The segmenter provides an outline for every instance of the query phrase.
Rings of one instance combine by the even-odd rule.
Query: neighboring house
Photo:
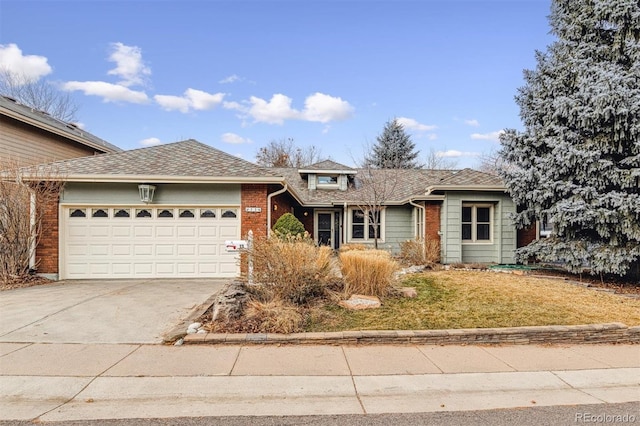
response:
[[[267,235],[277,218],[289,211],[300,219],[316,241],[337,249],[344,243],[373,244],[372,217],[362,211],[362,198],[366,190],[363,171],[326,161],[299,169],[263,168],[193,140],[169,144],[59,162],[66,174],[66,183],[58,204],[50,209],[55,217],[42,235],[48,246],[57,246],[57,252],[37,253],[41,260],[39,273],[64,279],[88,278],[177,277],[234,277],[239,273],[238,253],[226,250],[225,242],[244,239],[250,230],[258,237]],[[398,251],[400,242],[415,238],[440,240],[443,263],[470,262],[513,263],[517,231],[508,216],[516,209],[499,178],[469,169],[459,170],[397,170],[385,176],[384,171],[373,171],[388,179],[394,179],[394,191],[382,204],[379,219],[379,243],[381,248]]]
[[[0,96],[0,166],[25,165],[42,163],[71,158],[88,156],[97,154],[119,152],[121,149],[85,131],[73,124],[56,119],[45,113],[20,104],[8,97]]]

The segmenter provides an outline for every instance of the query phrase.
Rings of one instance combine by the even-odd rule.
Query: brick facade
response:
[[[440,241],[440,227],[441,203],[439,202],[425,202],[425,240],[433,240]]]
[[[526,246],[532,242],[537,239],[537,228],[535,223],[527,227],[517,230],[517,246],[518,248]]]
[[[242,184],[241,189],[241,238],[245,238],[250,230],[253,231],[254,237],[265,237],[267,234],[267,206],[268,184]],[[248,212],[246,208],[257,208],[261,210],[258,212]]]
[[[58,198],[49,201],[44,207],[43,216],[41,226],[40,236],[36,250],[36,268],[38,273],[45,274],[59,274],[59,219]]]

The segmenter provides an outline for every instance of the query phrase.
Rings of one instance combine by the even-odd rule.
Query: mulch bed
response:
[[[606,275],[602,277],[598,275],[582,274],[575,274],[562,270],[554,268],[542,268],[534,270],[530,275],[535,276],[539,275],[547,277],[553,277],[561,279],[583,283],[588,287],[599,288],[613,291],[619,294],[631,294],[640,295],[640,282],[633,282],[615,275]]]
[[[56,282],[40,276],[34,275],[27,275],[22,277],[13,277],[6,281],[0,281],[0,291],[4,291],[18,288],[22,288],[43,285],[54,283]]]

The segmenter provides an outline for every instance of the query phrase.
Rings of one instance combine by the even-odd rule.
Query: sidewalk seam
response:
[[[357,400],[361,408],[364,415],[368,414],[363,403],[359,394],[357,386],[355,382],[354,376],[350,365],[344,349],[344,345],[341,345],[341,350],[346,363],[349,370],[350,377],[354,390]]]
[[[549,373],[553,374],[556,377],[570,388],[596,399],[602,403],[606,403],[608,402],[596,396],[591,394],[580,388],[577,388],[573,386],[557,374],[556,375],[556,371],[552,370],[549,370]]]
[[[41,417],[50,413],[58,409],[72,401],[77,398],[77,396],[90,386],[97,378],[102,377],[103,374],[116,365],[138,350],[139,350],[142,345],[140,343],[135,349],[128,353],[108,367],[101,372],[94,376],[90,381],[71,397],[64,402],[51,409],[44,412],[40,414],[35,418],[31,420],[36,423]]]

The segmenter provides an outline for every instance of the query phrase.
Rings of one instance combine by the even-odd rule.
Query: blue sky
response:
[[[424,158],[431,150],[463,167],[477,167],[480,155],[498,148],[497,134],[503,128],[522,128],[514,98],[523,82],[523,69],[535,67],[534,50],[544,50],[553,41],[547,21],[551,0],[397,1],[301,1],[22,1],[0,0],[0,66],[37,79],[46,79],[71,94],[80,107],[77,120],[88,131],[126,150],[192,138],[253,162],[258,149],[273,140],[293,138],[297,146],[317,145],[323,156],[351,166],[362,157],[390,119],[400,118]]]

